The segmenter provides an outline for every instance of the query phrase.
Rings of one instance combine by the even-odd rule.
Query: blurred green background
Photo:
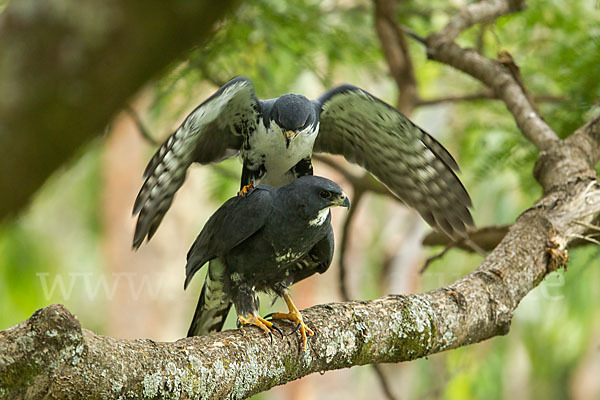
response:
[[[126,338],[147,337],[157,340],[175,340],[185,335],[203,278],[196,278],[191,288],[183,292],[185,254],[208,216],[238,189],[240,162],[232,159],[213,168],[194,167],[154,239],[134,254],[130,249],[134,222],[130,214],[143,169],[156,147],[144,138],[128,112],[121,113],[107,126],[107,133],[87,147],[44,185],[29,208],[18,218],[0,226],[0,330],[27,319],[35,310],[53,303],[64,303],[80,320],[84,327],[108,335]],[[397,93],[375,32],[373,4],[369,1],[259,1],[244,3],[219,27],[215,37],[142,90],[130,104],[154,139],[162,141],[194,107],[235,74],[249,76],[262,99],[294,91],[315,98],[327,88],[346,82],[357,85],[394,105]],[[398,366],[385,364],[383,370],[397,399],[600,399],[600,247],[586,246],[571,250],[568,270],[552,274],[522,302],[515,315],[509,335]],[[521,13],[501,18],[493,25],[475,26],[460,36],[459,42],[493,58],[501,50],[512,54],[546,121],[562,138],[600,112],[600,5],[594,0],[557,1],[535,0]],[[531,173],[538,152],[522,135],[501,101],[486,99],[417,106],[412,118],[450,149],[462,168],[461,178],[473,199],[476,225],[510,224],[542,194]],[[421,248],[419,240],[429,229],[416,214],[387,198],[367,194],[353,223],[348,260],[351,297],[368,300],[389,293],[419,292],[446,285],[477,267],[483,257],[453,249],[419,275],[423,262],[442,248]],[[255,397],[312,399],[385,398],[369,366],[311,376]],[[420,43],[409,42],[420,97],[425,100],[484,91],[479,83],[460,72],[428,60]],[[399,1],[396,21],[423,35],[440,30],[465,1]],[[337,258],[329,272],[301,283],[292,292],[302,308],[319,303],[338,301]],[[346,184],[339,174],[319,163],[315,171]],[[338,239],[345,213],[333,214]],[[268,299],[263,300],[264,310],[270,309]]]

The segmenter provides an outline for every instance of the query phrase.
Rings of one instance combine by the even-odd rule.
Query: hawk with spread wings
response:
[[[319,152],[343,155],[348,160],[362,166],[384,184],[404,203],[416,209],[428,223],[455,238],[460,237],[473,222],[469,209],[471,201],[467,192],[457,176],[458,165],[448,151],[436,140],[393,107],[356,86],[343,85],[330,90],[317,99],[312,101],[301,95],[287,94],[274,99],[259,100],[249,79],[237,76],[224,85],[192,112],[181,125],[157,150],[144,172],[145,181],[136,199],[133,214],[138,216],[133,243],[134,248],[138,248],[144,240],[152,237],[170,206],[177,191],[184,182],[188,167],[195,162],[202,164],[215,163],[239,153],[243,163],[241,178],[241,189],[262,183],[279,188],[299,177],[312,174],[312,153]]]

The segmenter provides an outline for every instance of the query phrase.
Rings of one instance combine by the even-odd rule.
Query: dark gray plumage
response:
[[[316,100],[311,101],[303,96],[290,94],[267,100],[258,100],[249,79],[237,77],[228,82],[190,114],[176,132],[167,139],[152,158],[144,173],[145,181],[135,202],[134,214],[139,213],[133,244],[136,249],[146,237],[151,238],[169,207],[175,193],[184,181],[187,168],[194,162],[205,164],[222,160],[239,152],[243,162],[241,186],[260,183],[280,187],[299,177],[313,174],[311,159],[313,151],[343,155],[347,159],[364,167],[382,182],[401,200],[418,211],[428,223],[454,237],[461,236],[473,222],[469,209],[472,201],[454,171],[459,171],[456,162],[442,145],[397,110],[363,90],[348,84],[330,90]]]
[[[293,320],[299,324],[303,340],[310,331],[305,325],[287,293],[289,286],[318,272],[323,273],[329,266],[333,257],[334,243],[329,208],[333,206],[350,206],[349,200],[339,186],[328,179],[306,175],[279,189],[261,184],[245,196],[237,196],[230,199],[214,213],[205,225],[189,252],[187,259],[185,288],[199,268],[209,262],[209,269],[188,336],[201,335],[221,329],[230,307],[234,303],[239,320],[244,324],[253,324],[270,333],[273,327],[258,315],[258,304],[257,291],[272,293],[285,299],[292,314],[297,313]]]

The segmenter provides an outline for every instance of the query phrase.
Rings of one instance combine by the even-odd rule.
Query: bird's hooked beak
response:
[[[291,142],[295,140],[299,133],[299,131],[287,130],[283,132],[286,143],[286,148],[289,148]]]
[[[333,204],[337,206],[344,207],[350,209],[351,203],[349,198],[343,191],[338,197],[338,198],[333,201]]]

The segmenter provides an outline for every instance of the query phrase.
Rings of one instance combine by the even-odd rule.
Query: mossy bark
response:
[[[317,334],[309,339],[307,353],[300,353],[301,339],[297,333],[271,343],[262,332],[254,329],[232,330],[203,337],[184,338],[173,343],[157,343],[146,339],[122,340],[102,336],[81,328],[76,318],[58,304],[38,311],[28,320],[0,333],[0,395],[7,398],[109,398],[140,399],[163,398],[241,399],[313,373],[368,364],[406,361],[477,342],[508,332],[512,315],[522,298],[540,282],[544,276],[565,260],[566,246],[572,238],[583,233],[585,228],[581,223],[590,223],[600,211],[600,186],[581,171],[570,174],[568,183],[556,186],[535,206],[526,211],[516,222],[500,244],[475,271],[447,287],[421,294],[393,295],[370,301],[354,301],[316,306],[304,311],[305,320]],[[293,326],[282,321],[283,333],[291,333]]]

